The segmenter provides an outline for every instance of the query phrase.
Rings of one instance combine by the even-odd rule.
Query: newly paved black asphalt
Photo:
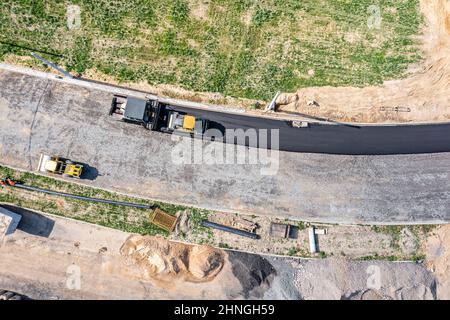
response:
[[[279,129],[279,151],[354,155],[378,155],[401,154],[412,154],[446,152],[450,152],[450,123],[413,125],[354,125],[334,123],[327,124],[317,123],[311,123],[305,128],[296,128],[292,126],[290,121],[279,120],[236,114],[229,114],[218,112],[198,110],[182,107],[172,107],[172,109],[187,112],[196,116],[208,119],[213,122],[213,127],[229,129]]]

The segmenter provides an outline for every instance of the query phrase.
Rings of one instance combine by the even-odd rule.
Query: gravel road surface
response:
[[[180,146],[187,142],[165,134],[147,131],[141,127],[116,121],[108,116],[112,93],[2,70],[0,76],[0,163],[27,170],[36,170],[40,153],[56,154],[89,164],[91,168],[82,183],[117,191],[162,200],[219,210],[282,216],[321,222],[352,223],[409,223],[450,221],[450,153],[406,155],[352,156],[283,152],[266,164],[223,164],[213,163],[189,164],[187,157],[180,159]],[[240,148],[232,153],[241,154],[247,150]],[[208,147],[224,144],[214,143]]]

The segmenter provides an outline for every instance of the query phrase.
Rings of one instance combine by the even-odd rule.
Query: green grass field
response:
[[[146,81],[152,84],[164,83],[177,85],[193,91],[218,92],[228,96],[268,100],[277,90],[294,91],[301,87],[330,85],[334,86],[379,84],[384,80],[402,77],[408,65],[420,60],[420,53],[415,36],[419,33],[422,19],[418,9],[418,0],[190,0],[75,0],[71,1],[47,0],[3,0],[0,4],[0,58],[15,55],[29,55],[30,51],[13,45],[59,54],[64,57],[44,56],[62,64],[71,70],[82,73],[87,69],[94,68],[121,81]],[[81,10],[81,28],[68,28],[66,14],[68,5],[78,5]],[[370,29],[366,23],[371,16],[369,5],[379,4],[382,21],[379,29]]]

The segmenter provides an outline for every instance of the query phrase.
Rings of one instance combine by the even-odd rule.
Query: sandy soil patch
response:
[[[196,246],[183,244],[174,242],[170,242],[161,237],[135,236],[130,236],[120,249],[121,254],[125,257],[128,264],[139,268],[142,273],[143,278],[153,278],[161,280],[169,282],[176,281],[203,282],[212,280],[222,269],[224,262],[224,256],[223,252],[208,246]]]
[[[450,299],[450,225],[445,225],[437,229],[432,236],[430,236],[427,242],[427,267],[433,272],[434,272],[438,280],[438,284],[437,293],[440,299]]]

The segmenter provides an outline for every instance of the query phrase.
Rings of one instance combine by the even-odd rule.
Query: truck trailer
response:
[[[133,97],[114,95],[109,114],[119,120],[142,125],[148,130],[157,131],[168,133],[172,133],[194,137],[203,137],[206,131],[209,127],[209,121],[180,111],[175,111],[172,106],[160,102],[154,99],[145,100]]]

